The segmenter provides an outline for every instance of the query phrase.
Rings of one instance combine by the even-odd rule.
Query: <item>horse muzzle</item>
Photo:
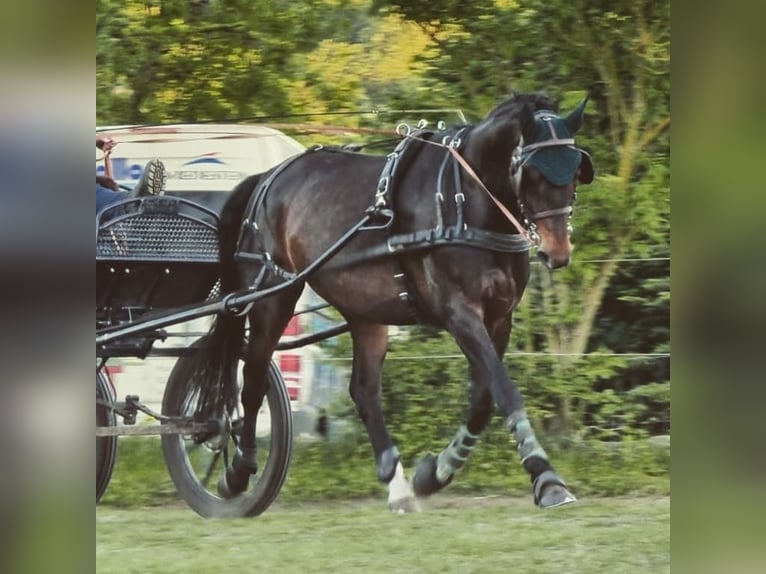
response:
[[[567,266],[570,262],[573,247],[570,241],[568,233],[562,237],[551,237],[549,233],[540,232],[540,239],[537,250],[537,257],[547,268],[551,270]]]
[[[538,259],[549,269],[553,270],[558,268],[567,266],[570,262],[570,255],[569,253],[553,256],[546,252],[538,249],[537,255]]]

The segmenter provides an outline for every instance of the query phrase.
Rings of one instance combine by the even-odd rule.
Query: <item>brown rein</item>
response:
[[[460,154],[454,146],[428,140],[406,133],[406,137],[447,149],[464,169],[468,175],[472,177],[487,194],[503,214],[513,225],[525,239],[533,243],[532,239],[528,231],[507,208],[486,186],[467,161]]]

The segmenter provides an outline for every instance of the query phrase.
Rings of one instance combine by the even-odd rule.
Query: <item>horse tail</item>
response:
[[[233,409],[238,401],[237,368],[243,347],[246,317],[221,314],[216,317],[210,332],[196,344],[194,374],[189,383],[200,393],[195,413],[202,418],[221,415],[225,409]],[[226,294],[239,289],[237,266],[234,258],[237,247],[240,227],[250,198],[263,174],[257,174],[246,178],[236,186],[227,200],[220,214],[219,235],[219,260],[220,294]]]

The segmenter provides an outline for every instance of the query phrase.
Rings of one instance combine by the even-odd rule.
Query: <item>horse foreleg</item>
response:
[[[413,485],[416,495],[427,496],[433,494],[450,484],[455,475],[466,463],[480,437],[490,420],[493,412],[492,396],[488,387],[480,379],[472,378],[471,399],[465,423],[458,430],[446,447],[437,455],[429,453],[419,463],[413,477]],[[509,339],[511,322],[509,315],[497,325],[488,325],[496,352],[501,359]]]
[[[553,470],[547,454],[537,439],[525,411],[523,398],[516,384],[511,380],[502,364],[502,350],[507,342],[507,335],[501,330],[499,335],[491,338],[479,315],[469,305],[457,307],[451,315],[448,328],[469,361],[475,386],[482,385],[486,386],[504,419],[506,426],[515,439],[522,465],[529,474],[532,482],[535,503],[541,507],[554,507],[577,500],[567,488],[562,478]],[[483,412],[479,410],[476,422],[486,424]],[[468,429],[477,429],[469,425]]]
[[[364,323],[354,323],[349,326],[353,343],[353,361],[350,388],[350,394],[360,417],[367,430],[376,461],[378,479],[388,487],[388,504],[391,511],[396,513],[415,512],[419,510],[412,488],[406,479],[398,450],[391,439],[385,424],[381,404],[381,373],[388,342],[388,328],[384,325]]]

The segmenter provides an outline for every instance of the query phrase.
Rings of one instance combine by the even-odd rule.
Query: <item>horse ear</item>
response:
[[[581,162],[579,168],[579,179],[580,183],[587,184],[591,183],[594,178],[594,167],[591,158],[589,154],[583,150],[580,150],[581,154]]]
[[[586,96],[582,102],[571,112],[564,119],[565,124],[569,130],[571,135],[574,135],[580,128],[582,124],[584,114],[584,110],[590,96]]]

